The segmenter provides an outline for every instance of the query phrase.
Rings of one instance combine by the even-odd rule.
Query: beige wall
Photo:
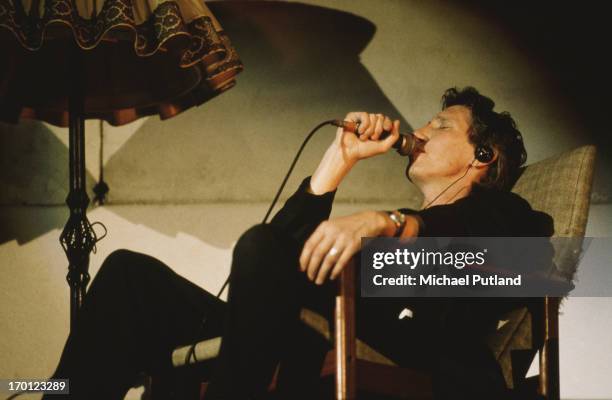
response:
[[[225,278],[232,244],[244,229],[259,221],[307,131],[321,120],[341,117],[349,110],[360,109],[383,112],[400,119],[406,130],[424,124],[438,109],[441,92],[451,86],[473,85],[497,101],[499,109],[511,111],[524,135],[530,163],[597,139],[599,133],[591,130],[540,58],[504,26],[474,11],[474,7],[460,7],[436,1],[317,1],[300,4],[250,2],[216,5],[217,15],[228,31],[246,65],[235,88],[208,103],[163,122],[151,117],[122,128],[105,127],[105,177],[111,188],[109,205],[91,209],[90,219],[103,221],[110,231],[91,260],[92,277],[106,254],[121,246],[153,254],[204,287],[215,292]],[[63,206],[67,185],[67,130],[25,120],[15,127],[0,124],[0,273],[0,329],[3,339],[0,343],[0,377],[45,377],[53,371],[68,331],[68,288],[65,282],[66,262],[57,238],[68,214]],[[610,332],[611,299],[572,299],[565,304],[561,322],[562,392],[565,398],[612,398],[612,386],[604,372],[612,353],[612,340],[595,332]],[[367,207],[416,206],[420,197],[404,178],[405,160],[394,154],[366,161],[350,174],[338,193],[336,215]],[[589,233],[608,237],[612,232],[612,211],[607,182],[609,159],[606,148],[598,164],[597,205],[592,211]],[[284,194],[292,192],[301,179],[312,172],[334,133],[330,127],[317,135],[308,146]],[[98,174],[98,122],[87,123],[88,178],[90,188]]]

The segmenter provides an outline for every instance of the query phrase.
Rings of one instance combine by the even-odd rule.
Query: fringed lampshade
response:
[[[161,1],[109,0],[104,1],[88,0],[0,0],[0,29],[0,44],[3,55],[0,61],[0,120],[16,123],[20,117],[39,119],[59,126],[68,126],[68,100],[72,80],[76,78],[70,67],[71,41],[83,50],[83,71],[80,84],[83,91],[83,117],[104,120],[113,125],[122,125],[144,116],[159,114],[162,119],[169,118],[193,106],[199,105],[234,85],[236,74],[242,70],[242,65],[221,26],[203,2],[195,0]]]

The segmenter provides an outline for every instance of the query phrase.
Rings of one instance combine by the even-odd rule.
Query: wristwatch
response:
[[[386,211],[389,216],[389,217],[394,223],[396,227],[396,230],[394,234],[394,237],[399,237],[403,231],[406,224],[406,215],[396,210],[393,211]]]

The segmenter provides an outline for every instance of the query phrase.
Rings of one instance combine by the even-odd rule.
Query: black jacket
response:
[[[489,298],[405,298],[406,305],[415,311],[414,323],[425,327],[426,334],[435,345],[427,347],[428,358],[435,358],[434,388],[437,398],[457,398],[459,392],[465,392],[465,398],[504,398],[505,383],[499,366],[486,344],[486,336],[496,331],[498,322],[504,313],[517,307],[528,306],[537,300],[531,299]],[[419,218],[419,235],[435,237],[475,236],[488,237],[550,236],[553,232],[552,220],[548,215],[533,210],[526,201],[514,193],[477,187],[468,196],[450,204],[431,207],[421,211],[402,209],[404,213],[416,214]],[[328,218],[331,212],[335,191],[318,196],[307,192],[310,182],[310,177],[304,179],[298,189],[287,201],[271,222],[295,239],[300,250],[304,243],[320,223]]]
[[[510,192],[476,186],[469,195],[450,204],[435,206],[420,211],[404,208],[400,209],[405,213],[416,214],[419,218],[419,235],[434,237],[456,237],[460,236],[487,237],[524,237],[551,236],[553,232],[552,218],[547,214],[533,210],[527,201],[518,195]],[[471,327],[471,335],[478,331],[482,334],[495,329],[499,317],[511,309],[528,305],[528,299],[497,298],[488,300],[469,298],[430,298],[419,304],[425,304],[426,313],[441,314],[429,316],[438,321],[443,321],[441,328]],[[329,218],[336,191],[315,195],[307,191],[310,184],[310,177],[306,177],[297,190],[286,202],[284,206],[274,217],[271,223],[277,226],[296,240],[300,251],[304,243],[320,223]]]

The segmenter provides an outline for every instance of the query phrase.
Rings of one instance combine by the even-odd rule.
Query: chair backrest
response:
[[[571,278],[575,270],[578,260],[580,247],[585,233],[589,209],[595,158],[595,147],[590,145],[581,147],[527,166],[513,187],[513,191],[526,199],[535,210],[541,211],[551,216],[554,222],[554,237],[571,237],[577,239],[571,242],[564,241],[563,246],[558,246],[558,242],[553,242],[556,252],[554,261],[560,275]]]
[[[512,190],[527,200],[534,209],[549,214],[554,219],[555,236],[566,236],[571,237],[584,236],[588,215],[595,157],[595,146],[588,145],[573,150],[541,161],[526,167],[514,186]]]
[[[592,184],[595,158],[595,147],[588,145],[532,164],[524,168],[512,191],[526,199],[535,210],[543,212],[551,216],[554,223],[554,236],[577,238],[580,245],[586,229]],[[501,366],[509,387],[513,387],[513,377],[524,376],[535,353],[535,343],[532,326],[531,314],[524,308],[510,312],[504,325],[494,334],[490,336],[488,341]],[[564,268],[574,268],[578,259],[577,247],[556,248],[555,264]],[[573,274],[574,271],[557,271],[565,276]]]

